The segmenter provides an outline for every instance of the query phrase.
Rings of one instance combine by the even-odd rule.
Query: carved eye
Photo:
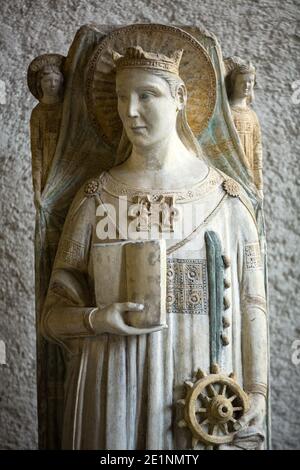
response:
[[[148,93],[145,92],[140,95],[140,100],[145,101],[149,99],[151,95],[152,94]]]

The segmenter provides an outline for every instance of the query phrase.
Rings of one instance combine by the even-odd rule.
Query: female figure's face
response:
[[[40,83],[43,95],[43,97],[49,97],[53,98],[57,97],[58,98],[61,94],[63,82],[63,79],[62,74],[60,74],[54,71],[49,71],[48,73],[44,74],[42,78]]]
[[[117,73],[116,88],[118,99],[118,111],[128,138],[134,146],[141,147],[150,147],[159,143],[168,138],[176,129],[176,123],[178,102],[177,98],[172,97],[168,83],[162,78],[145,70],[139,69],[123,69]]]
[[[236,98],[241,98],[250,97],[252,93],[255,82],[255,75],[252,73],[240,73],[236,76],[234,84],[233,97]]]

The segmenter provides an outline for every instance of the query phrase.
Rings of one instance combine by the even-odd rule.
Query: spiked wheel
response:
[[[199,441],[207,445],[215,445],[229,443],[232,441],[235,433],[234,426],[235,422],[249,409],[249,398],[236,381],[233,374],[229,376],[220,373],[218,366],[214,366],[214,373],[207,375],[199,369],[196,382],[185,382],[188,388],[187,397],[179,402],[184,406],[184,419],[177,424],[180,426],[186,426],[190,428],[193,436],[193,447],[195,447]]]

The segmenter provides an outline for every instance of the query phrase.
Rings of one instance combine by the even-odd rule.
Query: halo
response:
[[[64,66],[65,57],[59,54],[44,54],[35,58],[30,64],[28,68],[27,77],[27,81],[29,89],[35,98],[39,99],[37,87],[37,74],[44,66],[49,65],[54,65],[58,67],[62,72],[63,64]]]
[[[122,132],[122,124],[117,111],[117,97],[115,89],[115,66],[112,59],[112,50],[124,54],[127,47],[140,45],[147,52],[156,52],[170,56],[175,50],[184,49],[180,65],[179,73],[186,85],[188,94],[187,111],[188,122],[195,135],[199,136],[206,127],[213,114],[216,102],[216,88],[217,82],[214,67],[208,55],[202,45],[192,36],[186,32],[176,27],[157,24],[135,24],[115,30],[102,40],[95,50],[88,64],[86,82],[86,101],[88,110],[94,126],[105,142],[114,147],[118,146]]]

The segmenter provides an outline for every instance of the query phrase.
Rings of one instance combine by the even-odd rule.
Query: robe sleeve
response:
[[[257,229],[255,223],[245,208],[240,221],[242,229],[239,239],[238,258],[241,306],[242,322],[242,347],[243,369],[243,380],[245,390],[250,393],[262,393],[265,397],[267,392],[268,370],[268,350],[267,309],[265,288],[264,269]]]
[[[253,169],[254,179],[256,186],[258,190],[263,190],[263,162],[262,147],[261,134],[260,125],[257,117],[255,113],[254,114],[255,122],[254,126],[253,143]]]
[[[95,221],[96,205],[95,197],[86,197],[82,188],[75,198],[68,213],[60,240],[56,256],[40,325],[42,333],[46,339],[63,344],[69,339],[95,336],[90,319],[90,315],[96,308],[92,282],[88,269],[92,239]]]

